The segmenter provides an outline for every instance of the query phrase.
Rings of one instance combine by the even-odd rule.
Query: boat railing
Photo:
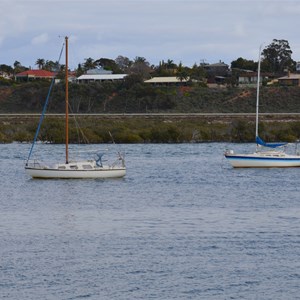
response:
[[[111,164],[111,168],[113,168],[117,166],[119,166],[123,168],[125,168],[125,161],[123,156],[122,155],[118,155],[120,156]]]
[[[36,159],[32,159],[34,160],[30,160],[26,162],[26,166],[28,167],[35,168],[41,168],[45,166],[38,160]]]

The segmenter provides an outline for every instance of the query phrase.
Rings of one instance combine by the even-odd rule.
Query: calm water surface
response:
[[[300,299],[300,169],[253,169],[233,170],[222,154],[228,144],[137,145],[121,145],[121,149],[126,152],[128,172],[124,179],[96,180],[33,180],[26,175],[23,167],[30,145],[20,144],[0,145],[1,179],[0,212],[0,299],[223,299]],[[45,155],[53,159],[59,158],[64,147],[60,145],[39,145]],[[237,150],[254,149],[252,145],[231,145]],[[94,150],[98,145],[91,145]]]

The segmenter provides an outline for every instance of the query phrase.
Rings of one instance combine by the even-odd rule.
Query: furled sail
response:
[[[256,136],[256,142],[257,144],[265,147],[274,148],[280,147],[285,145],[288,143],[267,143],[264,141],[258,136]]]

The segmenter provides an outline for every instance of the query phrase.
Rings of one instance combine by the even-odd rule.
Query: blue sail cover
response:
[[[259,145],[261,145],[265,147],[274,148],[280,147],[285,145],[288,143],[267,143],[264,141],[258,136],[256,136],[256,143]]]

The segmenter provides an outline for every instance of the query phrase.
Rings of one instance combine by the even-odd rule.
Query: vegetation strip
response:
[[[71,143],[111,143],[112,141],[110,134],[111,133],[116,143],[179,143],[202,142],[253,142],[254,138],[255,124],[255,118],[252,114],[247,117],[239,117],[221,116],[217,117],[212,115],[190,116],[186,115],[153,116],[150,118],[145,118],[141,116],[104,116],[90,115],[86,116],[82,115],[71,119],[70,137]],[[275,115],[269,114],[261,117],[261,127],[264,134],[263,138],[266,140],[283,140],[293,142],[299,139],[300,129],[300,115]],[[21,142],[31,142],[33,138],[39,117],[25,115],[14,117],[9,116],[0,118],[0,143]],[[64,143],[64,122],[62,118],[55,116],[46,116],[44,123],[41,129],[40,141],[54,143]],[[81,131],[83,135],[77,135]],[[267,122],[269,126],[264,126]]]

